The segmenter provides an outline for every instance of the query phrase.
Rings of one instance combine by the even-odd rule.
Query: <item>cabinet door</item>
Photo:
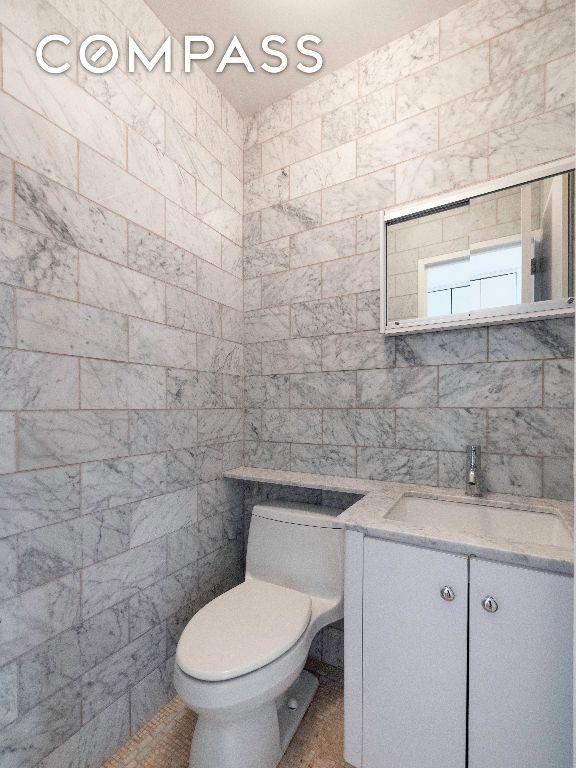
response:
[[[389,542],[366,538],[364,547],[363,648],[363,729],[362,768],[464,768],[466,760],[467,603],[468,583],[468,558]],[[453,601],[444,600],[440,593],[444,586],[452,587],[455,596]]]
[[[471,559],[470,570],[469,735],[469,768],[568,768],[572,766],[572,578],[479,560]],[[496,600],[497,610],[492,613],[486,611],[482,603],[488,595]]]

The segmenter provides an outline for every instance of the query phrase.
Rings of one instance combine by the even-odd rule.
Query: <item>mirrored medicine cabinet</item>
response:
[[[397,206],[381,213],[381,331],[388,334],[412,333],[454,327],[510,322],[573,313],[574,279],[574,160],[543,166],[412,205]]]

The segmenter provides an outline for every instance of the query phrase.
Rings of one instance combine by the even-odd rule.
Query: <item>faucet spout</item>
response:
[[[471,445],[467,447],[466,456],[466,467],[465,490],[466,495],[475,496],[481,496],[483,492],[481,480],[481,448],[477,445]]]

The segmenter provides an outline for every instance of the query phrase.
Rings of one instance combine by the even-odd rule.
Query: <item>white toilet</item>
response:
[[[254,506],[248,540],[245,582],[207,604],[191,620],[181,635],[176,652],[175,685],[180,696],[198,715],[190,756],[190,768],[276,768],[316,691],[318,680],[303,669],[313,638],[322,627],[343,617],[343,564],[344,536],[343,525],[338,518],[342,510],[303,504],[274,503]]]

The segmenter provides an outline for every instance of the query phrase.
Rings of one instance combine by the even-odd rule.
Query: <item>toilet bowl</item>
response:
[[[321,628],[343,617],[343,561],[344,531],[339,516],[343,510],[308,505],[276,503],[254,506],[248,539],[245,581],[209,603],[194,616],[183,631],[176,651],[175,686],[182,699],[198,716],[191,749],[190,768],[276,768],[315,693],[318,683],[315,677],[303,669],[314,637]]]

